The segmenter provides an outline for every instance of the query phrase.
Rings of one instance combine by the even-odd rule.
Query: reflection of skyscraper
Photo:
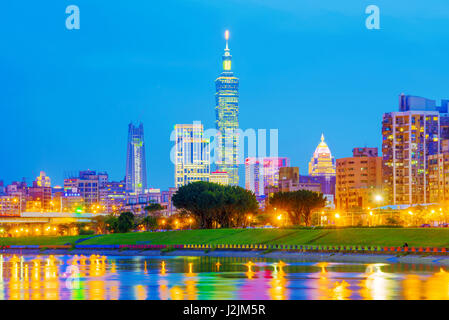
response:
[[[127,155],[126,176],[126,191],[134,193],[143,193],[147,187],[146,170],[146,162],[145,153],[144,134],[143,125],[141,122],[138,127],[131,123],[130,122],[128,133]]]
[[[175,125],[176,140],[175,151],[175,187],[178,188],[191,182],[200,181],[209,181],[210,171],[209,141],[203,137],[203,125],[200,123],[195,123],[193,124],[179,124]]]
[[[228,173],[231,185],[238,185],[238,146],[239,139],[238,132],[239,124],[238,119],[239,105],[238,107],[239,95],[238,91],[239,85],[239,79],[235,77],[231,69],[231,65],[232,57],[228,45],[229,32],[227,30],[225,34],[226,42],[225,52],[223,56],[223,71],[215,81],[216,87],[216,116],[217,142],[217,149],[216,162],[218,171]]]

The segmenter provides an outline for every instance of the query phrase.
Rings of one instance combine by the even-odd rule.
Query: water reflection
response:
[[[174,257],[131,257],[92,255],[55,256],[49,255],[14,255],[2,254],[0,258],[0,300],[76,300],[133,299],[137,300],[156,299],[190,300],[207,299],[270,299],[274,300],[297,299],[333,299],[337,300],[356,299],[449,299],[449,272],[444,268],[426,265],[402,264],[373,264],[285,261],[256,258]]]

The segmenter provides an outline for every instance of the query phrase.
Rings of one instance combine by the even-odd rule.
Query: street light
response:
[[[411,217],[411,224],[412,226],[414,221],[413,220],[413,214],[415,214],[411,211],[408,211],[408,213]]]
[[[282,222],[283,218],[282,214],[279,214],[277,217],[277,219],[280,223],[281,228],[283,225],[283,220]]]
[[[338,225],[338,221],[340,218],[341,217],[339,213],[338,212],[334,214],[334,219],[335,217],[334,224],[337,225]]]

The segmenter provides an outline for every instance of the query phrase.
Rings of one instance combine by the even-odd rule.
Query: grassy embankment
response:
[[[400,228],[345,228],[343,229],[230,229],[206,230],[189,230],[181,231],[114,234],[101,236],[83,241],[81,244],[274,244],[307,245],[369,245],[392,246],[402,246],[406,241],[410,246],[449,247],[449,229],[424,229],[418,228],[414,229]],[[85,238],[90,236],[79,236],[51,237],[0,238],[0,245],[27,245],[31,244],[48,245],[55,245],[71,243],[80,238]]]

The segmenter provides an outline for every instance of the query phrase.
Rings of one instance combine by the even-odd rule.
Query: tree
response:
[[[160,211],[164,209],[165,208],[158,203],[151,203],[144,207],[144,209],[147,215],[157,214]]]
[[[156,218],[152,216],[148,216],[144,218],[141,223],[144,225],[146,230],[153,230],[157,228],[158,223]]]
[[[125,233],[130,231],[134,226],[134,214],[131,212],[122,212],[118,218],[117,225],[117,231],[121,233]]]
[[[118,217],[111,215],[110,215],[106,217],[105,222],[105,231],[107,231],[113,233],[119,232],[118,225]]]
[[[324,207],[325,203],[325,199],[322,193],[319,193],[307,190],[300,190],[296,191],[275,193],[270,199],[269,202],[272,207],[278,208],[287,212],[290,220],[294,224],[298,225],[303,222],[306,226],[309,226],[311,221],[311,214],[313,210]]]
[[[194,216],[200,228],[230,227],[235,226],[243,226],[246,222],[245,215],[249,213],[255,213],[258,209],[258,204],[255,196],[252,192],[237,186],[225,186],[214,183],[200,181],[188,184],[179,188],[179,190],[173,195],[172,200],[174,205],[185,213]]]

